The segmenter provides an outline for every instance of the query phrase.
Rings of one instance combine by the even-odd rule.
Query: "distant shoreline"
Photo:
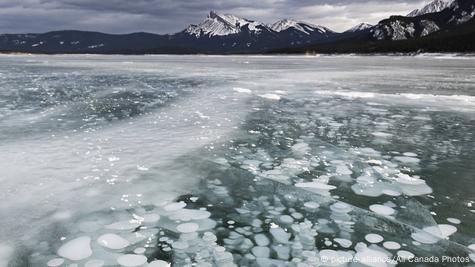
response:
[[[26,56],[30,55],[32,56],[36,55],[51,56],[66,56],[70,55],[85,56],[251,56],[267,56],[271,57],[280,56],[304,56],[308,57],[331,56],[408,56],[406,57],[425,56],[450,55],[455,57],[459,56],[468,57],[475,57],[475,53],[471,52],[415,52],[399,53],[395,52],[381,53],[332,53],[234,53],[218,54],[212,53],[208,54],[202,53],[179,54],[167,53],[139,53],[135,54],[129,53],[42,53],[20,52],[0,52],[0,55],[21,55]]]

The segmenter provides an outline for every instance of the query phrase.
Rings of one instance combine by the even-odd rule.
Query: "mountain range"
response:
[[[162,35],[142,32],[127,34],[109,34],[94,32],[67,30],[36,34],[0,34],[0,52],[52,53],[99,53],[103,54],[194,53],[220,54],[237,53],[294,53],[313,52],[332,53],[373,52],[458,51],[462,52],[475,51],[475,0],[455,0],[451,1],[435,0],[433,2],[404,16],[392,16],[374,25],[361,23],[343,32],[336,32],[326,27],[291,19],[284,19],[269,25],[256,21],[238,17],[230,14],[219,14],[212,11],[201,23],[190,25],[178,33]]]

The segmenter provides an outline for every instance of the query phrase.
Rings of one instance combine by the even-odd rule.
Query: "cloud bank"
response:
[[[183,30],[188,24],[199,23],[212,10],[222,13],[230,13],[247,18],[269,23],[284,18],[292,18],[328,27],[337,31],[343,31],[361,22],[374,23],[391,15],[404,15],[416,8],[422,7],[428,1],[420,0],[375,0],[371,1],[353,0],[245,0],[238,1],[228,0],[120,0],[17,0],[0,0],[0,33],[23,33],[70,29],[99,31],[113,33],[125,33],[141,31],[157,33],[172,33]]]

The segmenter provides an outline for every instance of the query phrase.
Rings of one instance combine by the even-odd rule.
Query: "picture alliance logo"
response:
[[[346,255],[344,256],[321,256],[321,262],[327,264],[334,264],[357,263],[364,263],[368,264],[385,263],[391,264],[404,263],[470,263],[471,261],[470,257],[454,256],[443,256],[439,257],[435,256],[417,257],[411,257],[397,256],[393,257],[387,256],[357,256]]]

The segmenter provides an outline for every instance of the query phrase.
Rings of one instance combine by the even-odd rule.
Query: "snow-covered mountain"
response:
[[[473,19],[475,15],[475,1],[471,0],[454,0],[445,8],[437,12],[428,12],[429,8],[424,7],[421,11],[424,10],[423,14],[413,17],[393,16],[378,23],[371,31],[373,38],[379,40],[403,40],[427,36],[443,29],[449,29],[461,24],[465,23]],[[440,7],[440,3],[430,7],[433,8]],[[435,3],[441,0],[436,0]],[[424,13],[426,11],[429,13]]]
[[[252,35],[258,35],[264,32],[271,33],[277,36],[282,36],[290,34],[297,37],[299,39],[306,38],[310,41],[314,39],[315,36],[321,37],[333,34],[334,32],[325,27],[291,19],[286,19],[280,20],[271,25],[267,25],[261,22],[251,20],[243,18],[230,14],[219,14],[213,11],[211,11],[207,18],[199,24],[190,26],[184,30],[184,33],[191,35],[197,38],[205,36],[210,38],[222,36],[220,37],[235,35],[245,32]],[[303,40],[295,40],[299,42]]]
[[[372,27],[373,27],[373,25],[366,23],[361,23],[351,28],[344,32],[349,33],[350,33],[362,31],[369,29]]]
[[[289,29],[298,31],[308,35],[310,35],[316,32],[321,33],[319,34],[332,33],[334,32],[325,27],[304,22],[297,21],[292,19],[284,19],[276,22],[270,26],[271,29],[276,32],[280,32],[284,31],[289,30]]]
[[[229,14],[222,14],[212,11],[202,22],[196,25],[191,25],[180,33],[171,36],[170,39],[177,41],[182,40],[186,43],[192,43],[203,49],[208,49],[230,51],[263,50],[299,46],[328,40],[334,37],[336,33],[325,27],[290,19],[286,19],[280,20],[270,25],[260,22],[244,18]]]
[[[213,11],[211,11],[207,18],[198,25],[191,25],[184,31],[198,38],[202,36],[212,37],[215,36],[222,36],[240,33],[245,26],[250,31],[254,33],[258,33],[267,28],[265,24],[242,18],[229,14],[219,14]]]
[[[420,9],[416,9],[411,12],[406,16],[410,17],[414,17],[426,14],[431,13],[439,12],[448,7],[449,7],[453,0],[434,0],[422,8]]]

